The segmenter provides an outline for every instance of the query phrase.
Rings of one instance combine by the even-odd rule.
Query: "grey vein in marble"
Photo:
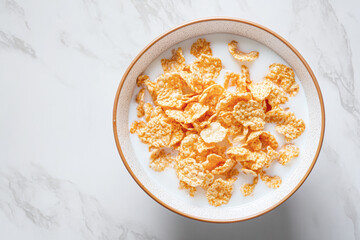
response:
[[[352,53],[347,33],[344,27],[339,20],[332,6],[328,0],[314,1],[295,1],[293,3],[293,11],[296,15],[298,19],[295,26],[291,32],[294,37],[308,38],[308,42],[313,44],[316,51],[319,69],[324,77],[337,86],[340,96],[341,103],[344,109],[356,119],[358,127],[356,127],[357,135],[360,138],[360,109],[359,100],[355,91],[354,67],[352,61]],[[314,21],[312,16],[321,16],[321,21]]]
[[[355,187],[354,183],[350,182],[348,178],[349,174],[343,166],[339,164],[340,155],[328,144],[324,143],[323,150],[324,154],[329,162],[334,165],[334,169],[338,170],[332,174],[337,179],[335,180],[336,186],[333,187],[337,191],[337,195],[343,206],[345,214],[351,221],[353,225],[354,231],[354,235],[355,239],[360,239],[360,206],[359,204],[360,194],[359,190]]]
[[[154,240],[158,238],[150,234],[131,228],[112,219],[106,214],[97,200],[93,197],[83,193],[71,182],[52,177],[37,165],[32,165],[27,168],[26,173],[13,169],[4,167],[0,171],[0,214],[4,214],[10,222],[21,227],[22,225],[31,223],[34,228],[52,230],[55,235],[58,228],[61,228],[71,232],[75,235],[80,234],[85,239],[133,239]],[[28,221],[24,223],[22,216]]]
[[[6,47],[6,48],[19,50],[24,53],[32,57],[33,58],[37,58],[35,50],[27,43],[24,40],[17,37],[11,34],[7,34],[2,31],[0,31],[0,46]]]

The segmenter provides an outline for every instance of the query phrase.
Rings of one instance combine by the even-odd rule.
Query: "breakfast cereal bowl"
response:
[[[116,145],[123,163],[133,178],[144,191],[156,201],[165,207],[181,215],[198,220],[212,222],[234,222],[247,220],[271,211],[289,198],[301,185],[310,173],[318,157],[323,140],[325,120],[322,96],[316,79],[309,66],[299,52],[284,39],[272,31],[260,25],[248,21],[231,18],[208,18],[190,22],[177,27],[165,33],[157,38],[142,50],[130,64],[120,82],[115,99],[113,113],[113,127]],[[136,134],[130,134],[131,124],[138,119],[136,97],[140,90],[136,83],[139,75],[147,74],[153,82],[163,72],[160,63],[161,59],[170,59],[172,50],[181,47],[187,63],[194,61],[196,57],[190,54],[191,45],[199,38],[203,38],[210,42],[213,56],[220,57],[223,67],[219,76],[216,80],[218,84],[223,84],[224,74],[228,71],[241,72],[241,64],[234,60],[228,50],[227,44],[233,40],[237,41],[241,50],[247,52],[255,50],[259,52],[259,58],[250,63],[243,63],[249,68],[251,79],[257,82],[261,80],[269,70],[269,66],[273,63],[285,64],[294,70],[296,82],[300,85],[298,94],[289,101],[284,107],[289,109],[305,122],[306,129],[300,137],[292,141],[300,150],[299,156],[284,166],[275,161],[267,171],[272,175],[280,176],[282,180],[281,186],[275,189],[268,188],[264,182],[259,181],[251,195],[244,197],[240,190],[242,185],[249,182],[251,178],[245,174],[240,173],[237,177],[232,189],[232,195],[228,203],[217,207],[210,205],[206,197],[206,190],[198,186],[195,196],[190,197],[187,191],[179,189],[179,182],[175,169],[170,167],[160,172],[155,171],[149,167],[150,154],[148,146],[139,140]],[[280,146],[286,144],[285,140],[278,134],[274,133]],[[269,126],[266,130],[273,131],[275,126]]]

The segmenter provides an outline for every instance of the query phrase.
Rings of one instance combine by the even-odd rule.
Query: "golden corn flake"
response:
[[[141,87],[146,81],[150,81],[150,80],[149,76],[145,75],[142,75],[138,76],[136,83],[138,87]]]
[[[269,81],[264,80],[264,81],[257,83],[253,83],[248,86],[250,90],[254,100],[261,102],[262,101],[266,99],[269,95],[272,89],[272,85],[274,85]]]
[[[233,111],[235,105],[240,101],[249,101],[251,98],[251,94],[249,93],[235,93],[224,90],[222,97],[219,100],[216,106],[216,111],[217,113],[221,111]]]
[[[268,146],[267,147],[267,160],[265,166],[266,168],[270,167],[271,163],[274,161],[279,159],[280,154],[275,150],[272,147]]]
[[[176,49],[178,50],[173,49],[172,52],[173,55],[172,55],[171,59],[161,59],[161,63],[164,73],[174,72],[178,72],[182,70],[185,66],[185,59],[183,55],[182,50],[181,48]]]
[[[270,188],[277,189],[275,188],[279,188],[282,182],[281,178],[278,176],[269,176],[265,174],[267,173],[263,171],[260,175],[261,180]]]
[[[157,89],[157,84],[149,79],[145,80],[144,84],[146,87],[151,96],[153,101],[155,102],[153,103],[156,103],[157,95],[156,91]]]
[[[259,52],[255,51],[253,51],[249,53],[245,53],[239,50],[238,47],[238,42],[234,40],[228,44],[228,48],[231,55],[237,60],[241,62],[247,61],[248,62],[252,61],[258,58],[259,54]]]
[[[170,154],[166,153],[163,149],[156,149],[152,151],[150,157],[150,165],[149,163],[150,168],[151,168],[156,171],[162,171],[172,163],[173,159]]]
[[[184,137],[184,131],[179,123],[170,122],[172,127],[172,131],[169,145],[170,147],[175,145],[179,143]]]
[[[196,73],[190,73],[183,71],[184,72],[180,72],[180,74],[182,78],[186,83],[189,88],[196,93],[201,93],[205,88],[208,84],[212,84],[208,82],[204,82],[204,81],[200,75]]]
[[[275,64],[270,65],[269,68],[269,72],[265,78],[270,80],[284,89],[284,91],[288,93],[290,96],[294,96],[298,93],[299,89],[299,85],[295,82],[295,75],[292,69],[291,68],[286,66],[286,65],[274,63]]]
[[[228,203],[232,195],[233,187],[233,181],[229,180],[227,181],[220,178],[219,178],[214,181],[212,185],[207,189],[206,196],[210,205],[215,206],[219,206]]]
[[[130,131],[131,134],[133,134],[137,132],[138,131],[142,131],[142,128],[143,130],[146,126],[146,124],[142,121],[134,121],[131,126]]]
[[[233,114],[236,120],[237,120],[243,124],[243,126],[248,127],[252,130],[256,131],[257,130],[261,130],[264,128],[265,122],[265,115],[264,110],[261,103],[251,100],[249,101],[240,101],[235,105],[234,109]]]
[[[236,160],[231,159],[227,159],[224,164],[219,166],[212,170],[212,173],[218,175],[224,174],[230,170],[237,164]]]
[[[285,136],[285,140],[288,142],[297,138],[305,131],[305,122],[301,119],[297,119],[293,113],[289,113],[291,114],[288,114],[286,119],[284,123],[276,126],[275,129],[280,133]]]
[[[230,147],[226,152],[228,156],[234,159],[235,159],[240,162],[242,161],[246,161],[251,153],[248,149],[241,147],[238,146],[234,147]]]
[[[292,144],[290,144],[283,146],[283,147],[279,152],[280,156],[278,161],[283,165],[287,164],[289,162],[294,158],[298,157],[300,151],[298,147]]]
[[[221,126],[221,124],[217,122],[212,122],[209,127],[201,131],[200,135],[203,140],[207,143],[214,143],[221,142],[225,137],[227,133],[227,129]]]
[[[179,183],[179,189],[181,190],[186,189],[184,190],[189,190],[189,195],[192,197],[194,197],[196,192],[196,187],[193,187],[188,184],[185,182],[180,180]]]
[[[207,189],[214,181],[214,175],[211,173],[207,171],[206,171],[204,180],[201,186],[203,189]]]
[[[200,186],[203,182],[205,178],[205,175],[203,166],[195,161],[195,159],[191,158],[187,158],[183,159],[179,158],[177,160],[177,167],[176,169],[178,178],[182,181],[193,187],[195,187]]]
[[[211,114],[215,113],[216,106],[224,91],[224,89],[221,85],[217,84],[213,84],[205,89],[201,94],[199,98],[199,103],[209,106],[209,111]]]
[[[157,84],[156,91],[157,99],[156,99],[158,104],[163,107],[171,107],[179,109],[183,107],[185,104],[183,91],[184,83],[180,75],[176,73],[168,73],[160,76],[157,80]]]
[[[266,131],[259,131],[255,132],[252,132],[248,137],[246,142],[246,146],[250,149],[254,151],[258,151],[262,149],[263,148],[267,148],[265,147],[269,146],[274,149],[277,149],[278,145],[278,143],[276,139],[270,132]]]
[[[265,121],[271,123],[284,123],[287,118],[287,114],[281,107],[277,106],[270,110],[271,111],[266,112]]]
[[[220,59],[216,57],[214,57],[207,55],[203,54],[193,62],[190,66],[190,70],[199,74],[205,81],[214,80],[218,77],[222,68],[222,64]]]
[[[298,92],[300,86],[296,83],[294,73],[291,68],[281,64],[272,64],[269,68],[269,72],[261,82],[253,83],[250,78],[250,73],[247,66],[241,65],[239,72],[226,72],[224,76],[224,87],[215,82],[223,67],[220,58],[212,56],[211,44],[204,39],[198,39],[191,47],[190,53],[197,58],[193,63],[186,65],[181,47],[172,51],[173,56],[169,59],[162,59],[161,63],[164,73],[153,82],[147,75],[141,75],[137,78],[136,85],[141,88],[136,98],[138,118],[144,117],[145,121],[134,121],[130,128],[130,133],[137,134],[140,140],[147,145],[151,153],[149,167],[156,171],[162,171],[167,167],[173,167],[176,171],[179,182],[179,188],[187,190],[189,195],[193,197],[199,186],[204,189],[209,203],[213,206],[218,206],[228,203],[231,197],[234,183],[239,173],[254,176],[253,182],[241,185],[240,190],[244,197],[252,195],[259,178],[270,188],[278,188],[281,184],[281,177],[267,175],[264,169],[268,168],[275,160],[284,165],[299,155],[299,148],[292,144],[287,144],[278,152],[278,142],[274,135],[264,129],[266,123],[276,123],[275,130],[283,135],[286,141],[290,141],[300,136],[305,130],[304,120],[296,118],[295,114],[280,106],[285,103]],[[252,61],[258,57],[258,52],[243,53],[239,50],[235,40],[228,44],[230,53],[239,61]],[[154,103],[145,103],[145,93],[147,89]]]
[[[195,157],[198,153],[200,154],[206,151],[215,147],[213,144],[208,144],[202,140],[202,139],[199,135],[195,134],[188,134],[181,142],[181,146],[180,144],[179,152],[180,156],[185,157]]]
[[[210,42],[207,42],[205,39],[201,38],[196,41],[196,42],[192,44],[190,52],[193,55],[198,58],[199,56],[200,58],[201,54],[205,54],[211,56],[212,56],[212,51],[210,47]]]
[[[178,122],[185,123],[192,123],[203,115],[208,111],[209,107],[196,102],[191,102],[185,107],[184,111],[178,110],[167,110],[165,111],[168,116]]]
[[[263,151],[258,151],[256,152],[251,152],[251,154],[249,156],[249,160],[250,160],[253,162],[249,165],[251,166],[245,166],[248,168],[255,171],[260,169],[264,167],[267,163],[269,160],[267,157],[266,153]]]
[[[223,164],[224,162],[225,164],[225,159],[222,157],[216,154],[211,154],[207,155],[206,161],[202,163],[203,166],[205,170],[211,171],[218,166]]]
[[[143,117],[145,113],[144,106],[144,98],[145,90],[143,87],[139,92],[136,98],[136,102],[138,103],[137,110],[137,114],[138,118],[139,118]]]
[[[266,101],[267,99],[269,105],[273,108],[281,104],[283,104],[287,102],[288,101],[288,97],[286,95],[285,91],[277,86],[278,85],[272,84],[271,85],[271,91],[267,97],[266,96]],[[266,79],[265,81],[267,81]]]
[[[152,103],[145,103],[144,106],[144,116],[147,123],[150,120],[152,111],[154,110],[154,107],[150,104]]]
[[[256,178],[255,176],[252,184],[243,184],[240,189],[244,197],[252,195],[253,192],[258,181],[258,177],[256,175]]]

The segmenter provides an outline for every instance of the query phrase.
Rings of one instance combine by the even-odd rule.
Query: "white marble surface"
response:
[[[359,103],[360,73],[360,2],[356,0],[340,1],[333,0],[305,1],[185,1],[151,0],[113,1],[88,0],[40,1],[0,0],[0,238],[3,239],[230,239],[360,239],[360,107]],[[121,77],[133,57],[150,41],[163,32],[184,22],[205,16],[227,16],[244,18],[264,25],[277,32],[291,42],[301,53],[309,63],[317,77],[323,93],[326,110],[326,131],[324,144],[318,161],[306,182],[290,199],[273,211],[263,216],[246,222],[231,224],[210,224],[187,219],[172,213],[155,202],[140,189],[127,172],[118,155],[113,138],[112,127],[112,111],[114,95]]]

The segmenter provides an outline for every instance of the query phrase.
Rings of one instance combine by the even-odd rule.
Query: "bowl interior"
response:
[[[252,24],[236,20],[220,19],[214,19],[205,21],[200,21],[180,27],[164,35],[151,44],[135,59],[126,72],[119,88],[119,95],[115,102],[114,117],[115,135],[120,153],[126,166],[134,178],[147,193],[163,205],[176,212],[196,219],[220,222],[227,222],[243,220],[259,215],[270,210],[288,198],[304,180],[314,164],[321,144],[323,131],[322,101],[312,75],[307,66],[291,47],[270,32]],[[137,90],[136,85],[136,77],[146,70],[155,76],[160,73],[156,66],[160,66],[158,59],[180,43],[181,47],[190,45],[183,41],[207,34],[206,39],[211,42],[223,39],[226,44],[229,39],[236,38],[240,42],[247,42],[246,46],[259,51],[261,57],[262,51],[272,51],[279,57],[272,62],[283,62],[292,67],[296,74],[297,80],[301,85],[301,90],[291,108],[297,115],[305,120],[307,129],[303,135],[295,142],[301,148],[301,154],[295,163],[283,169],[279,175],[284,179],[281,187],[275,190],[259,187],[254,193],[253,197],[242,198],[239,190],[240,186],[235,185],[234,194],[229,204],[217,208],[209,206],[204,195],[200,193],[193,199],[187,196],[185,192],[177,189],[177,180],[174,171],[169,170],[159,173],[152,171],[148,166],[149,155],[146,145],[140,143],[136,135],[130,135],[129,131],[130,125],[135,116],[134,97]],[[267,73],[267,67],[262,71]],[[230,67],[233,72],[237,70]],[[213,55],[217,56],[215,50]]]

